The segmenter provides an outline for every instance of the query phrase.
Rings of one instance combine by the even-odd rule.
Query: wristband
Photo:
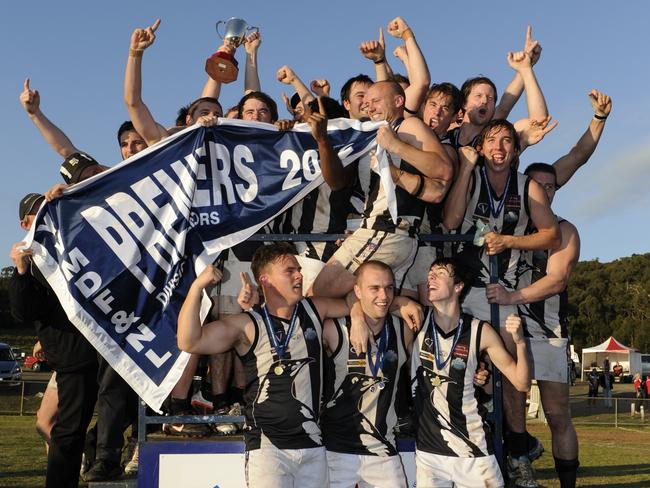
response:
[[[412,28],[407,28],[402,34],[401,39],[402,37],[402,40],[406,41],[411,38],[415,36],[414,35],[411,29]]]
[[[413,111],[409,109],[405,106],[403,107],[405,112],[411,115],[417,116],[418,114],[418,110]]]
[[[381,64],[385,62],[386,60],[385,56],[384,58],[383,56],[380,60],[374,61],[374,64]]]
[[[598,120],[606,120],[608,117],[608,115],[606,115],[602,116],[595,113],[594,114],[594,118]]]
[[[417,198],[421,197],[421,196],[424,191],[424,187],[425,187],[424,183],[424,179],[422,175],[418,175],[419,181],[418,180],[418,185],[415,191],[414,196]]]
[[[129,51],[129,56],[132,57],[137,58],[141,58],[143,54],[143,50],[139,49],[134,49],[130,48]]]

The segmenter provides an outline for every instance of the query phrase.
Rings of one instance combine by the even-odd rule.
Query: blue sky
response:
[[[646,214],[650,199],[647,189],[650,178],[650,90],[646,89],[650,75],[648,60],[650,3],[639,1],[620,3],[594,1],[556,2],[384,2],[333,2],[261,1],[213,2],[194,0],[183,2],[72,1],[28,3],[4,0],[0,29],[2,68],[0,72],[0,129],[4,150],[4,189],[0,194],[0,217],[4,231],[0,234],[1,266],[9,265],[9,247],[23,236],[17,221],[17,201],[28,191],[42,192],[59,181],[60,158],[44,142],[17,100],[26,76],[40,93],[42,111],[69,135],[75,145],[109,166],[120,160],[115,130],[127,117],[122,91],[123,75],[131,31],[162,19],[155,44],[145,52],[143,64],[143,97],[156,118],[165,125],[172,125],[177,109],[199,95],[206,76],[203,70],[205,59],[220,43],[213,26],[217,20],[238,16],[259,27],[264,38],[259,53],[261,87],[281,103],[280,93],[287,88],[274,80],[277,68],[288,63],[304,81],[326,77],[336,95],[346,78],[361,72],[372,74],[373,66],[359,55],[358,44],[377,37],[378,28],[399,14],[410,24],[425,55],[434,81],[451,81],[459,85],[467,78],[481,73],[492,78],[501,91],[514,74],[505,61],[507,51],[522,49],[526,25],[533,24],[533,34],[543,46],[543,55],[535,70],[554,118],[560,125],[539,145],[524,152],[522,165],[535,161],[551,162],[567,152],[585,130],[592,113],[586,94],[594,87],[612,96],[614,106],[599,147],[589,163],[556,195],[555,211],[576,224],[582,236],[582,258],[606,261],[650,250],[650,228]],[[243,92],[243,72],[240,80],[222,89],[223,107],[235,104]],[[511,116],[512,121],[525,115],[525,105],[520,103]],[[392,66],[399,68],[398,60],[389,55]],[[390,52],[398,43],[388,38]],[[243,48],[237,56],[243,62]]]

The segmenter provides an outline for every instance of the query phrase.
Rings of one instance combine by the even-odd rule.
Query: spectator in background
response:
[[[594,367],[589,374],[587,379],[589,388],[588,395],[589,400],[587,405],[593,405],[595,402],[595,398],[598,396],[599,380],[597,371]]]

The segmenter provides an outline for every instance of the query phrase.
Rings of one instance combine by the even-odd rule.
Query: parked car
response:
[[[14,356],[10,346],[0,342],[0,381],[18,381],[22,379],[22,371]]]
[[[26,356],[23,365],[23,369],[30,369],[33,371],[45,371],[50,369],[48,363],[46,359],[40,359],[34,356]]]

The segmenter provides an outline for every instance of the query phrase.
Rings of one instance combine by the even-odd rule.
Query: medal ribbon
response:
[[[272,324],[266,305],[262,306],[263,314],[263,318],[272,347],[280,359],[283,359],[288,345],[293,333],[295,326],[299,304],[298,302],[294,308],[291,318],[289,327],[287,330],[283,343],[280,344],[275,334]]]
[[[512,173],[513,172],[509,171],[505,186],[505,190],[499,203],[496,209],[494,207],[494,198],[487,175],[486,171],[485,166],[482,166],[481,169],[484,181],[486,185],[489,199],[489,204],[491,216],[495,219],[497,219],[502,210],[506,200],[509,188],[510,178]]]
[[[436,367],[438,371],[443,370],[449,361],[456,346],[462,331],[462,325],[463,323],[462,318],[460,318],[452,344],[447,358],[443,360],[442,353],[435,324],[433,310],[431,310],[430,321],[429,327],[431,328],[431,334],[434,340],[434,355]]]
[[[371,345],[370,340],[368,340],[367,353],[367,359],[373,378],[376,378],[378,373],[383,367],[385,357],[385,353],[388,347],[389,331],[388,321],[385,319],[381,335],[377,343],[377,353],[376,362],[373,362],[371,351]]]

